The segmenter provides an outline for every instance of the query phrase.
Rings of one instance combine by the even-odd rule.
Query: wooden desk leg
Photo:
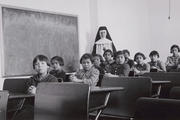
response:
[[[161,90],[161,85],[159,85],[158,88],[157,92],[158,98],[159,98]]]
[[[95,120],[98,120],[99,117],[102,112],[102,108],[101,110],[98,110],[97,113]]]
[[[107,106],[108,100],[109,102],[110,93],[109,91],[106,95],[104,103],[104,106]],[[98,120],[99,117],[103,110],[104,109],[101,109],[96,112],[98,112],[96,116],[95,120]]]

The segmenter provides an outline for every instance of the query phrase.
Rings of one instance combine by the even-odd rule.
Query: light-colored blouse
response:
[[[168,72],[171,71],[173,71],[177,69],[178,64],[180,64],[180,56],[178,55],[176,56],[169,56],[167,57],[166,66]]]

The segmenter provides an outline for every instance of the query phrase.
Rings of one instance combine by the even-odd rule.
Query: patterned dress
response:
[[[78,71],[77,72],[75,75],[77,78],[83,80],[83,83],[88,84],[91,86],[96,86],[98,82],[100,73],[99,72],[98,68],[97,70],[94,66],[92,67],[91,68],[91,69],[87,71],[86,71],[83,69],[81,69]]]
[[[177,69],[178,64],[180,64],[180,56],[178,55],[176,56],[169,56],[167,57],[166,66],[167,72],[175,72]]]

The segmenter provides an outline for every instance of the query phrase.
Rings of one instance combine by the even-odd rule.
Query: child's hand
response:
[[[82,79],[78,79],[75,75],[71,75],[70,78],[71,81],[74,82],[83,82],[83,80]]]
[[[141,72],[135,68],[133,69],[135,73],[135,74],[139,74]]]
[[[31,86],[28,88],[28,92],[31,94],[36,94],[36,87],[35,86]]]
[[[74,75],[70,75],[69,78],[72,82],[73,81],[76,79],[76,76]]]
[[[114,75],[110,73],[105,73],[105,75],[103,76],[108,77],[120,77],[118,75]]]
[[[151,69],[157,69],[157,67],[155,66],[151,66]]]
[[[176,64],[171,60],[173,59],[169,59],[168,66],[174,66]]]

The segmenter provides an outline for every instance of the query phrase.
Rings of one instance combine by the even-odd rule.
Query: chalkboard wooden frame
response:
[[[21,76],[30,75],[34,73],[33,67],[32,66],[32,62],[34,57],[39,54],[43,54],[50,58],[57,55],[63,57],[65,62],[64,70],[68,72],[72,72],[79,68],[79,50],[78,27],[78,16],[74,15],[68,15],[51,12],[42,11],[38,10],[34,10],[23,8],[14,7],[6,6],[1,6],[2,34],[1,32],[2,38],[3,48],[1,48],[3,52],[2,53],[1,64],[3,68],[2,73],[4,77],[8,76]]]

